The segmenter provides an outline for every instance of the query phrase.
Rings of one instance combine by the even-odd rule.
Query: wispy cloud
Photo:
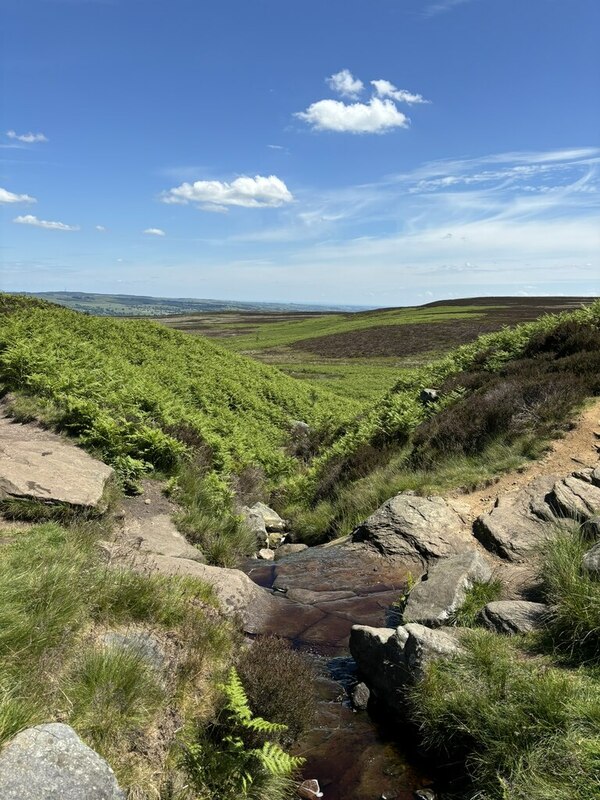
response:
[[[35,198],[25,194],[17,194],[0,187],[0,204],[34,203],[38,202]]]
[[[106,232],[106,227],[102,225],[96,225],[95,228],[98,232]]]
[[[69,231],[78,231],[80,226],[75,226],[56,221],[49,221],[40,219],[33,215],[21,215],[13,219],[14,223],[32,226],[48,230]]]
[[[262,176],[258,175],[253,178],[248,176],[242,176],[229,183],[220,181],[197,181],[193,183],[185,183],[162,193],[161,198],[162,202],[173,204],[187,204],[192,203],[204,210],[220,212],[226,211],[228,207],[233,206],[248,208],[275,208],[292,202],[294,198],[284,182],[276,176]]]
[[[48,138],[42,133],[34,133],[30,132],[23,134],[17,134],[15,130],[8,130],[6,136],[10,139],[15,140],[27,144],[48,142]]]
[[[449,11],[461,5],[471,2],[473,0],[438,0],[440,1],[429,4],[424,11],[425,16],[430,17]]]
[[[143,231],[143,233],[148,235],[162,237],[166,236],[166,234],[164,230],[157,228],[148,228]]]
[[[374,87],[376,92],[379,97],[392,99],[398,102],[409,104],[425,104],[431,102],[424,98],[419,94],[415,94],[403,89],[399,89],[390,82],[383,79],[370,81]]]

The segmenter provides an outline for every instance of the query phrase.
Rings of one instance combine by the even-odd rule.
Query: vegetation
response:
[[[471,628],[476,627],[478,614],[488,603],[498,600],[501,596],[502,586],[501,581],[494,579],[488,582],[475,582],[466,593],[465,599],[460,607],[454,613],[451,619],[451,623],[457,626]]]

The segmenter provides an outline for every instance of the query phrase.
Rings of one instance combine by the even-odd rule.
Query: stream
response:
[[[347,692],[357,681],[355,663],[347,649],[352,624],[380,626],[399,624],[391,607],[406,589],[408,573],[406,568],[349,546],[322,547],[312,548],[276,562],[250,560],[242,567],[253,581],[281,598],[281,610],[270,620],[266,631],[289,639],[294,647],[308,653],[316,669],[318,706],[314,727],[296,745],[293,752],[304,757],[303,779],[318,778],[325,800],[412,800],[415,790],[431,786],[433,780],[414,754],[414,743],[405,740],[397,722],[384,713],[354,711]]]

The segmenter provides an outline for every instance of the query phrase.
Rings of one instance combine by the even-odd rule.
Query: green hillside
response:
[[[275,369],[227,351],[220,346],[200,338],[191,338],[148,321],[96,318],[58,307],[11,299],[12,313],[3,315],[0,327],[0,379],[5,391],[19,392],[35,399],[35,412],[56,427],[80,438],[81,442],[117,468],[122,475],[133,477],[150,468],[170,472],[184,453],[201,450],[219,474],[238,473],[248,466],[260,467],[271,480],[292,473],[295,461],[284,451],[294,421],[301,420],[314,427],[349,418],[358,410],[354,404],[294,380]]]

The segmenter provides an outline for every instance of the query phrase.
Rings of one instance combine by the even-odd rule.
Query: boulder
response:
[[[600,541],[587,552],[583,555],[582,564],[583,568],[592,578],[600,579]]]
[[[424,577],[410,592],[403,614],[404,623],[418,623],[432,627],[438,627],[444,624],[448,619],[464,602],[468,590],[476,583],[489,581],[492,576],[492,571],[486,560],[475,550],[441,560],[432,565]]]
[[[267,548],[263,548],[258,551],[257,556],[258,560],[263,560],[270,561],[274,560],[275,553],[273,549]]]
[[[556,517],[547,499],[556,482],[556,477],[550,476],[536,479],[523,489],[516,493],[504,495],[498,498],[494,507],[489,513],[481,515],[474,523],[474,533],[487,549],[512,562],[520,562],[527,559],[553,531],[552,523],[556,523]]]
[[[528,633],[542,626],[548,614],[548,607],[544,604],[517,600],[489,602],[479,614],[479,620],[487,627],[495,632],[509,634]]]
[[[262,515],[245,505],[241,510],[241,514],[248,528],[255,534],[257,543],[266,544],[267,540],[267,532]]]
[[[438,558],[445,558],[467,549],[470,538],[470,533],[463,517],[447,501],[440,497],[420,497],[410,493],[401,493],[387,501],[373,514],[352,532],[351,541],[355,543],[366,543],[385,555],[423,562]]]
[[[62,503],[81,509],[92,509],[101,512],[106,510],[105,491],[107,483],[114,473],[112,469],[61,437],[32,425],[16,423],[5,417],[0,416],[0,499],[16,499],[33,500],[49,503]]]
[[[371,693],[366,683],[360,682],[353,687],[350,694],[353,706],[356,710],[365,710],[367,709]]]
[[[600,515],[594,515],[588,519],[583,523],[581,527],[584,534],[589,537],[595,539],[600,539]]]
[[[124,539],[137,547],[142,552],[153,553],[170,557],[188,559],[204,563],[205,559],[201,551],[188,542],[182,534],[176,528],[170,515],[165,513],[150,515],[141,519],[125,512],[123,519],[123,533]]]
[[[379,670],[383,657],[384,647],[395,633],[395,628],[379,628],[363,625],[353,625],[350,637],[350,652],[364,675],[371,677]]]
[[[564,517],[584,522],[595,515],[600,509],[600,488],[592,483],[577,477],[573,474],[556,482],[549,497],[548,501],[558,517]]]
[[[18,734],[0,753],[0,797],[4,800],[125,800],[125,795],[118,785],[113,771],[103,759],[82,741],[71,727],[56,722],[27,729]]]
[[[274,532],[280,532],[285,530],[285,521],[272,509],[262,502],[257,502],[248,510],[253,514],[257,515],[258,517],[262,518],[267,533]]]
[[[279,546],[275,553],[275,560],[277,561],[281,559],[304,551],[308,549],[308,545],[300,543],[287,543]]]
[[[404,654],[406,665],[412,681],[416,681],[423,676],[425,668],[431,661],[443,658],[450,658],[462,653],[462,648],[458,640],[457,629],[431,629],[419,624],[413,623],[404,626],[408,637],[404,646]]]

